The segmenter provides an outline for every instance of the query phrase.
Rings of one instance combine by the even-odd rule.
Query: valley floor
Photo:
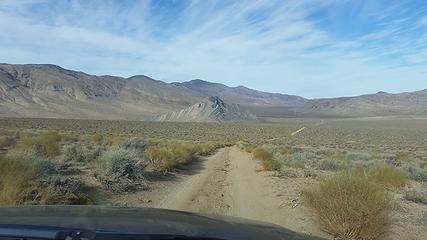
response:
[[[111,196],[108,201],[114,205],[124,205],[162,208],[208,214],[232,216],[273,223],[297,232],[329,239],[334,239],[329,235],[324,233],[316,223],[312,213],[302,205],[300,197],[300,190],[319,181],[315,178],[297,177],[288,178],[273,172],[261,171],[260,163],[252,159],[251,154],[240,150],[237,146],[219,149],[216,154],[200,160],[188,168],[170,176],[166,176],[165,179],[157,179],[150,190],[128,194]],[[415,224],[417,218],[416,214],[421,213],[423,209],[417,209],[418,205],[400,201],[394,212],[396,222],[392,230],[392,239],[423,239],[427,232],[421,225]]]

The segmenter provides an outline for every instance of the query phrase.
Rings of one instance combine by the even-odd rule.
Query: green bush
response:
[[[320,223],[327,232],[340,239],[370,240],[377,239],[384,239],[389,231],[391,223],[391,218],[390,214],[392,206],[392,199],[384,188],[372,182],[365,177],[355,174],[344,172],[323,181],[317,186],[311,189],[307,189],[302,192],[302,196],[305,204],[314,211]]]
[[[113,175],[119,177],[125,177],[135,179],[142,176],[142,171],[145,166],[138,162],[138,158],[134,152],[121,148],[118,148],[104,152],[101,157],[101,161],[104,167],[106,175]]]

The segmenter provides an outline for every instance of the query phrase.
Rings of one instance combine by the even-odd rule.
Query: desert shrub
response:
[[[281,168],[281,163],[278,161],[274,159],[269,159],[261,162],[262,164],[263,169],[266,171],[279,171]]]
[[[138,178],[138,177],[142,176],[142,172],[145,167],[143,163],[139,162],[137,157],[135,153],[131,151],[121,148],[117,148],[104,152],[101,157],[101,161],[103,165],[106,175],[113,175],[119,177],[126,177],[132,179]]]
[[[3,148],[8,147],[15,144],[16,143],[16,139],[14,137],[10,136],[0,136],[0,148]]]
[[[32,181],[36,175],[36,170],[32,163],[24,160],[12,159],[7,158],[3,156],[0,156],[0,205],[13,205],[20,204],[24,202],[27,195],[31,190],[32,185]]]
[[[353,239],[357,240],[372,239],[381,239],[385,238],[390,228],[391,222],[391,218],[390,214],[392,206],[392,201],[385,189],[369,180],[365,177],[347,172],[343,172],[323,181],[317,186],[313,188],[303,190],[302,195],[304,202],[309,208],[313,210],[325,231],[341,239]]]
[[[246,143],[245,150],[246,152],[251,153],[252,153],[255,148],[256,150],[256,145],[254,144],[248,143],[247,145]]]
[[[86,154],[86,159],[87,161],[91,161],[95,160],[102,155],[102,154],[105,149],[101,146],[97,145],[99,146],[96,146],[92,149]]]
[[[386,187],[399,188],[404,187],[407,183],[407,179],[404,173],[403,173],[399,170],[393,167],[391,167],[384,165],[378,165],[372,168],[371,168],[367,171],[368,177],[369,179],[378,183]]]
[[[61,139],[61,136],[56,132],[47,132],[42,134],[36,138],[27,138],[23,139],[21,145],[17,147],[24,150],[28,150],[31,149],[37,154],[41,156],[51,158],[59,155],[60,153],[60,148],[57,142]]]
[[[256,147],[252,152],[253,158],[259,160],[268,160],[273,158],[271,157],[273,157],[271,153],[265,149],[260,147]]]
[[[92,135],[92,140],[94,144],[98,145],[102,143],[104,137],[102,137],[104,136],[98,133],[96,133]]]
[[[194,147],[188,144],[184,143],[174,143],[169,146],[169,148],[170,148],[175,160],[178,164],[184,165],[188,164],[192,161],[194,160],[196,151]]]
[[[372,156],[370,154],[364,153],[360,153],[350,152],[345,155],[345,159],[349,161],[368,161],[372,159]]]
[[[130,150],[141,152],[144,152],[148,145],[146,140],[141,138],[130,138],[126,140],[121,144],[121,147],[125,149]]]
[[[39,139],[40,141],[47,142],[58,142],[62,140],[62,136],[56,131],[48,131],[40,134]]]
[[[410,157],[410,154],[407,152],[399,151],[401,152],[396,153],[395,159],[399,161],[408,161]]]
[[[196,154],[197,154],[201,156],[206,156],[211,154],[217,149],[222,146],[220,144],[210,143],[199,143],[194,146]]]
[[[343,166],[342,162],[341,162],[337,160],[329,159],[325,159],[319,162],[319,168],[320,170],[337,171],[343,169],[344,166]]]
[[[153,146],[149,146],[146,151],[146,154],[151,164],[155,169],[163,171],[167,171],[172,169],[175,165],[172,153],[167,149],[164,147]]]
[[[422,182],[427,182],[427,169],[419,168],[420,167],[409,165],[406,169],[407,174],[408,172],[408,177],[413,180],[415,181]]]
[[[43,187],[39,194],[39,199],[36,201],[41,204],[48,205],[60,204],[61,205],[85,205],[93,203],[92,201],[85,192],[85,187],[82,181],[78,179],[74,178],[66,178],[59,176],[52,176],[41,182]]]
[[[84,153],[80,144],[76,143],[75,144],[71,144],[65,147],[63,153],[62,160],[65,162],[82,162],[86,160]]]
[[[136,152],[121,148],[116,148],[105,152],[101,155],[99,160],[100,162],[99,164],[102,170],[101,174],[96,175],[106,189],[116,192],[124,192],[133,191],[139,189],[146,189],[147,185],[144,176],[144,171],[146,166],[145,161],[138,159]]]
[[[291,148],[288,146],[283,146],[285,147],[281,147],[279,150],[280,154],[284,155],[288,155],[291,154]]]
[[[404,197],[406,200],[411,201],[416,203],[420,203],[427,204],[427,193],[420,192],[413,190],[408,190],[407,192],[406,190]]]

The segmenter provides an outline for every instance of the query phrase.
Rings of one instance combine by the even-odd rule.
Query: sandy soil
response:
[[[274,173],[261,172],[259,163],[251,159],[250,154],[242,151],[236,147],[222,148],[216,154],[201,163],[201,171],[184,179],[180,182],[166,188],[168,193],[164,195],[155,207],[211,214],[217,214],[245,218],[274,223],[295,231],[318,236],[327,237],[314,223],[310,215],[301,206],[298,202],[298,196],[290,193],[295,191],[289,191],[289,184],[278,182],[286,180],[271,175]],[[299,187],[294,181],[292,188]]]
[[[301,205],[299,193],[302,189],[319,181],[317,178],[304,177],[301,169],[293,171],[297,176],[279,176],[275,173],[262,171],[259,162],[252,159],[250,154],[242,151],[237,146],[219,149],[217,153],[209,157],[202,158],[184,169],[159,178],[151,179],[151,188],[147,191],[141,191],[125,194],[112,194],[105,191],[98,192],[100,201],[96,204],[153,207],[180,210],[200,213],[240,217],[277,224],[294,231],[328,239],[334,238],[321,231],[320,227],[315,223],[314,218],[310,212]],[[396,195],[397,204],[394,213],[395,224],[392,229],[391,239],[424,239],[427,231],[420,219],[424,219],[425,205],[413,203],[405,200],[400,195]],[[424,184],[417,187],[424,188]]]

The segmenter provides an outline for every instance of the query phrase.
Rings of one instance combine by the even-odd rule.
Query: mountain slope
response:
[[[69,70],[53,65],[18,65],[0,64],[0,115],[7,116],[40,117],[121,119],[139,119],[149,116],[153,116],[178,108],[183,108],[201,99],[192,95],[191,91],[179,88],[172,85],[143,76],[136,76],[129,78],[125,78],[109,76],[96,76]]]
[[[198,103],[195,104],[187,108],[162,115],[156,120],[163,121],[190,122],[230,122],[255,121],[257,120],[255,116],[251,114],[240,109],[239,105],[235,104],[228,104],[218,97],[211,96]]]
[[[310,100],[299,110],[306,113],[319,114],[335,116],[358,117],[365,116],[376,116],[399,115],[427,115],[427,90],[420,91],[392,94],[384,92],[379,92],[375,94],[370,94],[353,97],[332,98],[326,99],[318,99]]]
[[[400,115],[427,115],[427,90],[396,94],[382,92],[354,97],[350,97],[310,100],[297,96],[262,92],[241,86],[233,87],[201,80],[196,80],[180,83],[166,83],[141,75],[126,78],[114,76],[97,76],[65,69],[58,66],[46,64],[0,64],[0,117],[47,117],[64,118],[151,120],[160,114],[168,113],[177,109],[184,109],[210,96],[216,96],[230,104],[239,104],[239,111],[245,112],[249,111],[259,117],[320,117],[324,116],[343,117],[354,117]]]
[[[229,87],[222,84],[209,82],[198,79],[186,82],[180,83],[171,83],[180,87],[192,90],[199,96],[205,97],[212,96],[218,96],[225,101],[239,104],[243,105],[260,106],[300,106],[307,102],[307,99],[298,96],[281,94],[277,93],[270,93],[254,90],[243,86],[233,87]]]

